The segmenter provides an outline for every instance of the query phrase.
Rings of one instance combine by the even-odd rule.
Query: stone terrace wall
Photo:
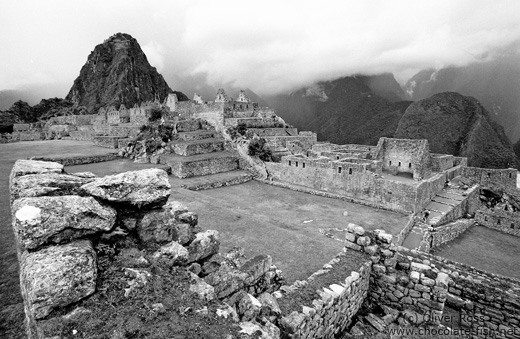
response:
[[[312,275],[305,281],[298,281],[289,287],[285,286],[281,288],[282,294],[278,300],[281,310],[281,317],[278,322],[283,338],[324,338],[331,339],[348,327],[367,296],[371,266],[370,262],[366,256],[357,254],[353,251],[348,250],[338,255],[320,270]],[[351,266],[353,262],[357,264],[355,271],[350,272],[345,266]]]
[[[499,211],[484,209],[479,209],[475,214],[475,219],[479,224],[489,228],[497,230],[504,233],[514,235],[520,237],[520,213],[514,213],[503,211]]]
[[[427,241],[431,244],[429,249],[437,247],[456,238],[461,234],[471,227],[475,225],[475,220],[471,219],[460,219],[453,222],[437,227],[431,229],[430,236]]]
[[[392,244],[392,235],[388,234],[382,230],[366,231],[361,227],[350,223],[346,230],[346,247],[367,253],[371,258],[373,264],[369,290],[369,302],[379,305],[385,305],[401,311],[407,318],[408,323],[418,325],[426,321],[437,325],[440,321],[447,295],[449,276],[445,273],[441,272],[427,261],[414,259],[399,253],[401,248]]]
[[[198,217],[177,202],[168,202],[170,188],[166,172],[159,169],[148,169],[99,178],[90,173],[66,174],[59,163],[31,160],[17,160],[10,175],[13,229],[15,234],[20,265],[21,290],[25,309],[27,334],[29,339],[70,337],[72,328],[82,337],[89,338],[111,333],[120,337],[135,335],[152,338],[160,328],[165,337],[177,336],[190,337],[190,320],[199,323],[204,322],[206,331],[217,337],[237,336],[240,327],[279,331],[274,325],[238,322],[247,318],[238,305],[230,306],[221,299],[253,300],[253,296],[278,289],[283,283],[283,278],[268,256],[260,256],[247,260],[242,250],[236,249],[225,255],[219,253],[219,236],[217,231],[202,231],[198,225]],[[172,333],[167,331],[161,324],[172,319],[183,319]],[[136,328],[128,327],[128,321],[137,321],[141,324]],[[178,313],[189,309],[193,311],[187,315]],[[133,319],[138,312],[142,321]],[[193,312],[200,308],[204,313]]]
[[[458,319],[462,325],[472,329],[475,338],[518,338],[520,334],[520,281],[485,272],[466,265],[423,253],[401,249],[400,253],[404,256],[408,256],[420,260],[426,260],[440,270],[447,273],[450,279],[447,297],[445,305],[460,312]],[[490,331],[503,331],[499,336],[497,332],[491,334]]]
[[[473,167],[464,167],[461,174],[463,178],[471,183],[477,183],[483,186],[487,186],[501,188],[516,188],[517,182],[517,170],[512,168],[506,169],[489,169]]]
[[[439,324],[445,307],[449,307],[460,313],[456,315],[449,314],[454,318],[453,327],[461,325],[471,329],[474,338],[518,338],[520,334],[520,281],[479,270],[469,266],[425,253],[391,245],[392,237],[383,231],[365,232],[363,228],[349,223],[346,246],[370,254],[373,262],[368,301],[377,305],[386,305],[400,310],[406,321],[401,321],[401,325],[428,323]],[[469,220],[457,225],[451,225],[452,232],[458,232],[468,226]],[[450,237],[447,229],[444,235]],[[497,337],[497,331],[502,331]]]

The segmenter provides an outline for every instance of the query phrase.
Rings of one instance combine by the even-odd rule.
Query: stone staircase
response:
[[[184,124],[180,123],[177,127],[178,133],[178,139],[171,142],[168,146],[169,153],[164,153],[160,155],[159,163],[169,166],[171,169],[171,174],[176,177],[182,179],[180,186],[195,190],[224,186],[246,182],[252,179],[252,175],[248,172],[239,169],[239,161],[238,156],[231,152],[226,150],[224,138],[215,130],[202,129],[198,124]]]
[[[421,213],[418,214],[418,219],[423,218],[426,210],[430,212],[426,220],[416,221],[412,229],[403,242],[403,246],[410,249],[418,248],[419,245],[424,233],[427,232],[429,227],[437,227],[463,217],[466,211],[469,197],[474,191],[476,187],[464,190],[460,188],[456,184],[453,186],[449,186],[442,189],[430,202]],[[458,179],[452,180],[457,184]]]

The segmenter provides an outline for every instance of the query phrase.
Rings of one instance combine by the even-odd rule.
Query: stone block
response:
[[[109,207],[103,206],[91,197],[67,196],[22,198],[14,201],[12,207],[12,214],[13,229],[22,248],[27,249],[36,249],[45,244],[69,242],[77,238],[90,234],[111,230],[116,220],[116,211]]]
[[[201,260],[214,254],[218,252],[220,243],[219,237],[219,233],[213,230],[209,230],[204,232],[198,233],[193,241],[189,245],[188,249],[189,253],[189,262],[193,262]]]
[[[173,241],[159,248],[153,255],[154,260],[160,265],[168,267],[179,265],[185,265],[188,261],[189,254],[188,250],[176,241]]]
[[[239,269],[241,271],[249,275],[245,282],[246,284],[251,285],[266,273],[268,272],[272,264],[272,260],[271,256],[267,255],[258,255],[250,259],[243,264]]]
[[[45,173],[41,174],[33,174],[21,176],[13,178],[10,186],[11,198],[13,200],[24,197],[52,196],[65,195],[73,195],[78,193],[79,187],[94,180],[96,178],[85,178],[74,175],[51,173]]]
[[[163,170],[153,168],[136,171],[131,171],[104,177],[82,186],[81,190],[87,194],[93,196],[111,203],[123,204],[138,208],[151,208],[164,205],[167,201],[170,195],[171,187],[168,181],[168,174]]]
[[[362,236],[357,239],[357,244],[361,246],[366,246],[370,245],[371,241],[369,237],[363,236]]]
[[[64,166],[60,164],[55,162],[51,162],[34,160],[25,160],[17,160],[13,166],[10,175],[11,183],[13,178],[33,174],[38,174],[55,173],[59,174],[64,172]]]
[[[353,233],[358,234],[356,235],[362,236],[365,234],[365,230],[361,226],[351,223],[349,223],[346,228],[347,231]]]
[[[20,276],[22,288],[27,310],[37,319],[45,318],[53,309],[74,303],[95,292],[97,275],[96,254],[89,241],[77,241],[65,245],[48,247],[37,252],[30,253],[26,252],[22,255],[20,264]]]

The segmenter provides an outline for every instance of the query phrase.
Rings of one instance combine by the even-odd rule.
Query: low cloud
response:
[[[315,82],[359,73],[372,74],[392,71],[402,83],[419,70],[454,65],[463,65],[496,55],[495,51],[520,39],[520,0],[489,1],[485,0],[417,0],[287,1],[264,0],[260,2],[225,1],[155,1],[151,3],[139,1],[121,1],[107,2],[99,0],[71,2],[60,0],[42,2],[21,0],[9,4],[0,14],[0,19],[8,29],[0,31],[0,44],[7,47],[0,52],[0,90],[24,83],[42,81],[42,74],[71,84],[93,47],[116,32],[127,32],[139,41],[149,60],[165,77],[173,89],[183,90],[183,79],[207,79],[208,85],[228,84],[266,94],[287,91]],[[27,64],[27,55],[40,67],[39,71]],[[20,18],[25,19],[20,27]]]

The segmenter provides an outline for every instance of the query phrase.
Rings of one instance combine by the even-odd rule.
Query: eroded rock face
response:
[[[22,291],[25,295],[28,310],[33,314],[34,318],[39,319],[46,317],[54,308],[66,306],[95,292],[97,273],[96,254],[90,241],[83,240],[59,246],[53,246],[34,253],[24,252],[21,259],[21,277]]]
[[[82,236],[112,229],[116,218],[116,211],[109,207],[103,206],[91,197],[67,196],[59,196],[55,197],[45,197],[23,198],[13,201],[12,210],[13,229],[21,245],[24,249],[34,250],[47,243],[59,243],[72,240]]]
[[[171,187],[168,181],[167,173],[164,170],[151,168],[143,170],[126,172],[97,179],[90,183],[84,185],[80,188],[85,193],[109,202],[114,203],[126,204],[139,208],[151,208],[164,205],[167,201],[171,191]]]
[[[93,178],[85,178],[73,175],[53,173],[45,173],[43,174],[32,174],[13,178],[10,186],[12,200],[24,197],[34,197],[48,195],[46,196],[68,195],[77,194],[79,187],[94,180]]]
[[[63,173],[64,169],[63,170],[64,166],[58,163],[52,162],[41,161],[33,160],[28,160],[20,159],[22,160],[17,160],[13,166],[10,176],[10,184],[12,184],[13,179],[17,177],[33,174],[56,173]]]

